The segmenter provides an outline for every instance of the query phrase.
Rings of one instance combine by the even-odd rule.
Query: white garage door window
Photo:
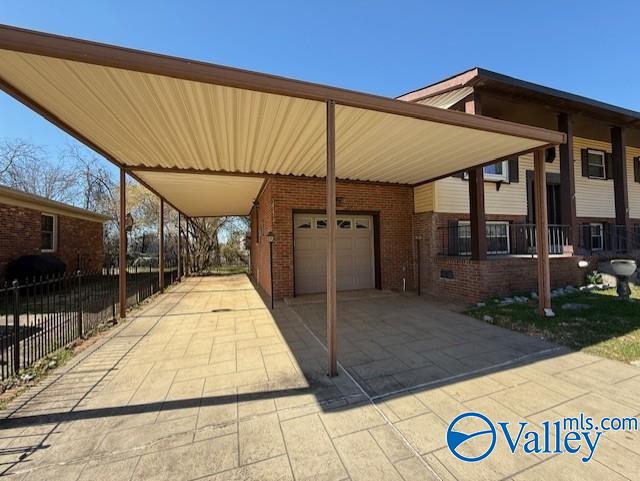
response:
[[[365,289],[375,287],[373,224],[372,216],[338,215],[337,220],[336,240],[337,244],[337,290],[345,290]],[[326,215],[295,214],[294,219],[294,241],[295,287],[296,294],[326,292]]]

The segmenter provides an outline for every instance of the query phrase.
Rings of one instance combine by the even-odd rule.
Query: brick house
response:
[[[90,211],[52,200],[6,187],[0,185],[0,220],[3,227],[0,233],[0,279],[4,279],[7,266],[12,260],[24,255],[51,254],[61,259],[66,265],[68,271],[79,269],[88,270],[96,270],[101,268],[104,260],[103,235],[103,224],[108,218]]]
[[[420,288],[425,293],[470,302],[490,296],[537,290],[533,174],[533,154],[527,154],[424,184],[412,185],[346,181],[337,181],[337,290],[376,288],[399,290]],[[547,158],[547,197],[551,255],[551,287],[583,284],[586,270],[577,264],[584,259],[592,269],[599,260],[619,256],[638,257],[640,250],[640,140],[640,113],[480,69],[474,69],[402,96],[398,99],[566,132],[568,141]],[[271,290],[268,233],[273,233],[273,291],[276,299],[325,290],[326,252],[325,181],[293,176],[272,176],[265,181],[251,210],[251,253],[253,277],[267,294]]]

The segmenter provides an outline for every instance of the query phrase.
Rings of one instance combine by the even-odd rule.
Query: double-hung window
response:
[[[604,240],[603,223],[592,223],[590,225],[591,245],[591,249],[595,251],[600,251],[604,249]]]
[[[56,230],[57,224],[57,219],[55,215],[51,214],[41,214],[41,252],[55,252],[57,245],[57,234]]]
[[[606,179],[606,156],[605,152],[601,151],[588,149],[587,153],[588,169],[588,174],[589,178],[598,179]]]
[[[510,254],[509,222],[504,221],[488,221],[486,224],[487,248],[487,253],[491,255],[506,254]],[[458,227],[459,255],[469,255],[471,252],[471,230],[469,221],[459,221]]]
[[[505,182],[509,180],[509,165],[508,161],[503,161],[483,167],[484,179],[488,181],[503,181]],[[468,180],[468,173],[464,172],[464,178]]]
[[[504,161],[505,162],[500,162],[483,167],[484,172],[484,176],[486,180],[504,181],[508,181],[508,162]]]

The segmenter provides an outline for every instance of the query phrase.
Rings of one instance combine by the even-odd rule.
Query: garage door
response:
[[[373,220],[371,216],[351,216],[346,215],[337,217],[337,229],[336,233],[337,249],[337,290],[343,290],[366,289],[375,287],[373,227]],[[294,218],[294,249],[295,271],[295,294],[326,292],[326,248],[327,230],[326,217],[322,215],[296,214]]]

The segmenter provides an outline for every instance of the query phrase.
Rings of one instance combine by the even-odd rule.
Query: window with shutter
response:
[[[607,168],[607,153],[603,151],[591,149],[582,149],[582,175],[592,179],[600,179],[602,180],[607,179]]]

